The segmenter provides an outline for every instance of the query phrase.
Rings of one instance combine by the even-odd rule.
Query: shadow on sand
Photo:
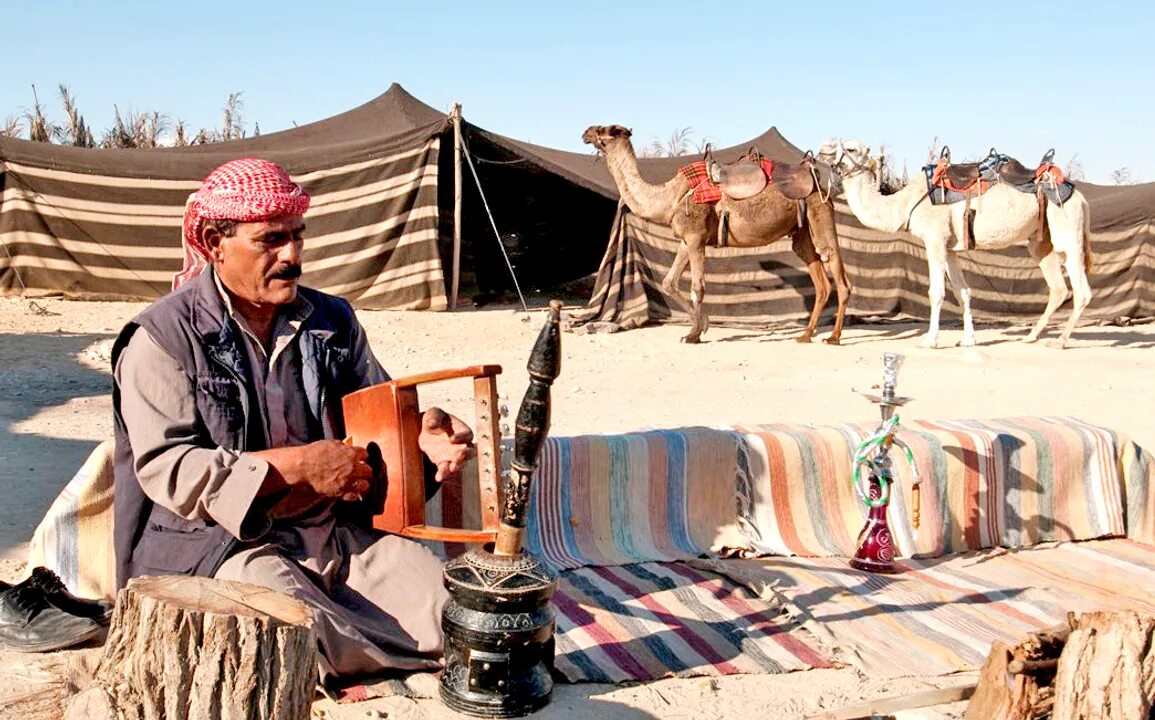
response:
[[[113,336],[104,334],[22,333],[0,335],[4,363],[0,370],[0,496],[5,497],[0,514],[0,558],[19,552],[54,499],[81,466],[96,445],[96,440],[69,439],[69,435],[92,436],[94,421],[104,424],[100,427],[111,433],[111,417],[104,417],[107,403],[99,402],[85,408],[85,417],[57,409],[58,418],[36,421],[38,431],[30,432],[20,427],[41,414],[81,398],[98,398],[111,392],[111,375],[82,365],[77,356],[87,347]]]

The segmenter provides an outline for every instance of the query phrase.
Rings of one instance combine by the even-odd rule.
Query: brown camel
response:
[[[846,306],[851,290],[840,255],[832,204],[816,190],[806,200],[805,222],[799,226],[798,202],[787,198],[770,184],[762,192],[748,199],[736,200],[725,196],[715,205],[693,203],[690,197],[692,188],[680,172],[661,186],[649,183],[640,176],[629,129],[619,125],[589,127],[583,135],[583,141],[603,153],[623,200],[633,213],[647,220],[670,226],[681,243],[676,257],[662,284],[662,290],[687,307],[691,318],[691,329],[684,342],[697,343],[709,324],[702,307],[705,291],[705,249],[708,242],[717,237],[718,220],[722,212],[728,213],[729,245],[744,247],[764,246],[786,236],[792,236],[792,249],[806,265],[815,289],[815,302],[806,328],[796,341],[809,343],[831,291],[827,265],[837,287],[838,305],[833,332],[824,342],[839,345]],[[689,303],[676,286],[688,264],[691,272],[691,290]]]

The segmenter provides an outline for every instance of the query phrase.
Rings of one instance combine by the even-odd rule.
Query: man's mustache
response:
[[[288,280],[300,278],[302,274],[302,267],[298,264],[291,264],[283,267],[277,270],[269,276],[272,279]]]

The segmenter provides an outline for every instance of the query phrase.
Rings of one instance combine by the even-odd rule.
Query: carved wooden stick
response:
[[[550,386],[560,372],[560,322],[561,301],[551,300],[546,322],[539,335],[531,353],[527,366],[530,376],[530,385],[524,397],[516,420],[514,458],[511,464],[512,470],[505,483],[505,500],[500,524],[497,533],[494,553],[500,555],[514,555],[521,551],[524,537],[525,517],[532,477],[537,465],[539,454],[550,425]]]

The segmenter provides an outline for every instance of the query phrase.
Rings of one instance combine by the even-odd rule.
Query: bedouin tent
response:
[[[80,299],[152,299],[169,291],[172,275],[181,267],[180,228],[185,200],[212,168],[232,158],[256,156],[282,163],[312,195],[304,257],[305,283],[347,298],[360,307],[400,309],[444,309],[457,282],[452,269],[459,266],[461,291],[493,294],[515,289],[506,254],[524,291],[553,287],[595,272],[604,251],[605,230],[613,216],[614,201],[537,158],[533,146],[494,134],[428,106],[395,84],[382,96],[343,114],[281,132],[226,143],[150,150],[84,149],[0,137],[0,295],[58,293]],[[455,183],[454,122],[470,154],[460,186]],[[461,195],[460,263],[454,265],[455,197]],[[594,157],[569,152],[571,163],[594,165]],[[484,203],[472,176],[475,171],[485,192]]]
[[[281,132],[228,143],[155,150],[90,150],[0,137],[0,294],[56,292],[75,298],[155,298],[167,291],[180,262],[179,231],[185,198],[215,165],[235,157],[260,156],[282,163],[314,195],[305,254],[305,283],[347,297],[361,308],[444,309],[457,289],[488,295],[515,289],[506,256],[525,291],[548,289],[596,271],[596,287],[581,321],[611,321],[625,328],[687,317],[659,288],[678,247],[669,229],[615,209],[619,194],[603,160],[593,154],[550,149],[494,133],[428,106],[395,84],[381,96],[341,115]],[[1155,246],[1152,242],[1155,184],[1109,187],[1080,183],[1091,205],[1094,299],[1084,317],[1102,320],[1155,317]],[[801,263],[783,239],[762,248],[708,248],[706,309],[715,323],[770,326],[804,320],[813,292]],[[862,227],[839,197],[835,203],[839,235],[854,291],[849,312],[860,317],[925,318],[929,313],[927,272],[922,244],[906,233],[881,233]],[[1000,251],[965,253],[962,262],[973,289],[973,307],[978,318],[1030,318],[1046,303],[1046,285],[1024,247]],[[802,152],[774,129],[716,154],[726,162],[753,146],[777,161],[796,161]],[[664,182],[693,157],[639,159],[639,171],[649,182]],[[455,167],[455,122],[467,152],[462,166]],[[947,312],[959,310],[948,292]],[[471,180],[475,172],[485,199]]]
[[[1095,296],[1082,318],[1102,322],[1155,318],[1155,183],[1129,186],[1103,186],[1078,182],[1090,205],[1092,266],[1089,278]],[[814,291],[804,267],[785,238],[760,248],[707,248],[705,308],[713,324],[772,327],[805,323]],[[669,227],[643,220],[626,210],[613,219],[609,242],[588,307],[575,318],[575,324],[598,321],[629,329],[653,322],[689,322],[685,311],[659,287],[675,256],[678,245]],[[837,230],[853,292],[847,313],[860,318],[921,319],[929,318],[928,273],[922,242],[905,232],[884,233],[866,228],[855,218],[841,196],[835,196]],[[972,309],[977,319],[1034,321],[1047,302],[1048,290],[1037,263],[1030,258],[1025,244],[998,251],[973,251],[961,254],[961,264],[972,288]],[[794,162],[803,153],[773,129],[749,142],[775,161]],[[638,169],[651,181],[667,180],[690,157],[641,161]],[[961,311],[949,290],[944,305],[949,314]],[[830,323],[836,304],[832,297],[823,318]],[[679,283],[684,294],[689,295],[689,271]],[[619,197],[611,182],[606,196]],[[1057,316],[1066,314],[1069,304]]]

